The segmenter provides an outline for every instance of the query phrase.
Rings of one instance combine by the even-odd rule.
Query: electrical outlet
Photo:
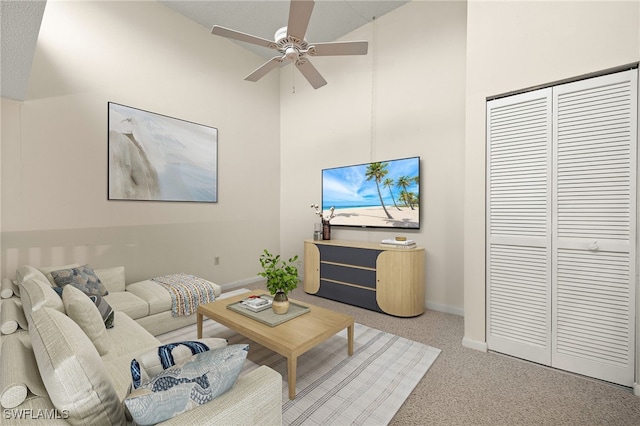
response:
[[[219,265],[220,263],[220,259],[217,255],[215,258],[214,256],[214,265]]]

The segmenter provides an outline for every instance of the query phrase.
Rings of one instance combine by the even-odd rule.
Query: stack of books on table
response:
[[[414,240],[404,239],[406,240],[387,239],[385,239],[381,241],[380,245],[384,247],[403,248],[409,249],[417,247],[416,246],[416,244]]]
[[[268,298],[264,298],[257,296],[253,297],[250,297],[242,301],[241,304],[249,310],[255,312],[259,312],[266,309],[270,308],[272,304],[272,300]]]

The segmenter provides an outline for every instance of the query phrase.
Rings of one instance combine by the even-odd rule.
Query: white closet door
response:
[[[553,324],[552,363],[555,367],[629,386],[634,382],[634,355],[636,215],[637,70],[633,70],[555,87],[553,91],[555,111],[553,129],[554,148],[553,249]]]
[[[550,364],[551,342],[551,298],[550,292],[551,238],[550,225],[551,203],[550,194],[551,164],[551,88],[487,102],[487,278],[487,339],[490,349],[544,364]]]

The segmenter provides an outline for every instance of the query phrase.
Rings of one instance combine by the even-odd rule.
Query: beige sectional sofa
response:
[[[130,368],[132,359],[161,345],[154,335],[181,327],[194,321],[193,317],[175,318],[171,316],[171,298],[167,301],[165,289],[151,281],[124,285],[124,268],[112,268],[94,271],[110,292],[104,298],[114,309],[114,326],[103,331],[97,336],[87,318],[93,315],[100,315],[97,308],[83,316],[83,310],[71,310],[70,305],[55,292],[46,274],[55,268],[36,268],[24,266],[17,270],[13,302],[22,307],[28,330],[20,329],[0,337],[2,399],[10,408],[3,407],[2,424],[14,425],[37,424],[127,424],[132,422],[126,418],[123,403],[132,382]],[[230,390],[213,400],[168,420],[162,424],[252,424],[281,424],[282,378],[277,372],[264,365],[241,376]],[[16,398],[20,399],[26,388],[26,399],[15,407]]]
[[[124,312],[155,336],[164,333],[195,323],[196,315],[177,317],[172,317],[172,300],[170,294],[159,284],[151,280],[147,280],[126,284],[124,267],[111,267],[113,268],[96,269],[95,272],[110,293],[103,297],[114,310]],[[20,266],[16,273],[16,283],[30,274],[41,274],[40,279],[44,280],[44,276],[54,287],[55,285],[50,271],[81,266],[77,263],[69,265],[37,268],[27,265]],[[216,298],[221,295],[221,287],[214,283],[209,283],[213,287]]]

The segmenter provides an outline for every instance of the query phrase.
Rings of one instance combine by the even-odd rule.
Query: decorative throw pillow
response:
[[[37,268],[37,269],[50,283],[52,287],[57,285],[56,284],[51,274],[52,271],[56,271],[66,269],[75,268],[81,266],[81,265],[77,263],[72,263],[74,264],[61,265],[41,267]]]
[[[72,319],[65,315],[46,306],[33,312],[33,322],[29,329],[29,334],[40,375],[53,404],[58,411],[67,413],[69,417],[65,420],[72,425],[120,425],[126,423],[122,403],[102,360],[94,346],[86,335]]]
[[[190,359],[193,355],[218,348],[227,346],[227,339],[217,338],[205,338],[192,341],[185,341],[166,344],[146,351],[136,356],[131,362],[131,368],[132,382],[131,389],[137,389],[143,383],[145,383],[165,370],[176,365],[181,365]]]
[[[224,347],[194,355],[191,359],[181,366],[172,367],[164,371],[131,393],[125,398],[124,403],[134,421],[138,425],[152,425],[166,420],[210,401],[227,391],[235,384],[247,355],[249,344],[238,344]]]
[[[90,300],[94,303],[98,310],[107,329],[113,328],[114,324],[114,319],[115,313],[112,307],[108,304],[106,300],[99,295],[88,295]]]
[[[73,285],[77,288],[88,294],[91,294],[103,296],[108,294],[107,290],[93,270],[89,265],[82,266],[66,269],[52,271],[51,274],[57,286],[62,287],[69,284]]]
[[[67,315],[77,323],[93,343],[100,355],[106,354],[109,350],[105,324],[98,309],[90,297],[78,289],[71,285],[66,285],[63,290],[62,297]]]
[[[104,324],[107,329],[114,327],[114,318],[115,314],[113,309],[108,303],[105,299],[98,295],[91,295],[87,294],[80,290],[76,288],[76,290],[80,291],[84,294],[88,296],[90,301],[96,306]],[[63,294],[64,287],[52,287],[55,292],[62,298]]]

